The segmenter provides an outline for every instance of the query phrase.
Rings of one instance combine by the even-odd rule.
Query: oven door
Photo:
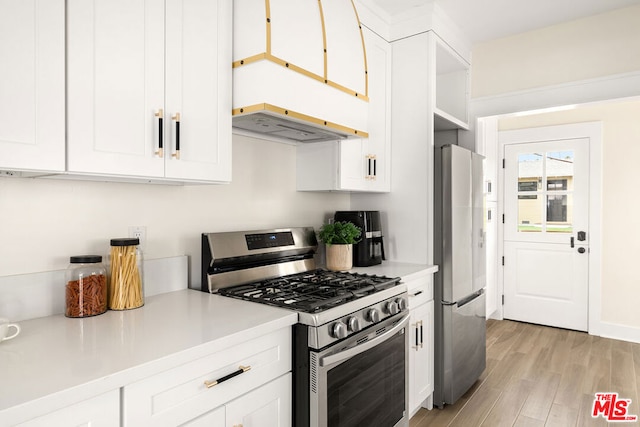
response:
[[[310,407],[311,425],[320,427],[377,426],[383,427],[408,426],[408,354],[407,350],[408,340],[407,327],[410,317],[405,313],[401,313],[320,352],[310,352]]]

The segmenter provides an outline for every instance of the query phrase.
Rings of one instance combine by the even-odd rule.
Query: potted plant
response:
[[[322,226],[319,231],[318,237],[326,246],[326,268],[332,271],[343,271],[351,269],[353,264],[353,244],[359,242],[361,234],[361,228],[348,221],[336,221]]]

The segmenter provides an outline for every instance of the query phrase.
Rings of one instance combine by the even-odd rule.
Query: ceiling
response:
[[[366,4],[371,4],[383,10],[391,17],[409,12],[426,4],[435,2],[460,28],[467,36],[473,44],[540,28],[628,6],[640,4],[640,0],[360,0]]]

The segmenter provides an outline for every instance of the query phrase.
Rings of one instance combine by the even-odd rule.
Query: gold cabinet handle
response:
[[[180,158],[180,124],[181,116],[179,112],[172,116],[172,120],[175,121],[175,151],[172,155],[172,157],[176,158],[178,161]]]
[[[161,158],[163,157],[163,109],[160,109],[153,115],[158,118],[158,150],[154,152],[157,155]]]
[[[210,388],[239,375],[251,369],[251,367],[249,366],[239,366],[238,370],[235,371],[216,380],[210,381],[206,380],[205,382],[204,380],[204,385],[208,388]]]
[[[423,326],[423,322],[422,320],[415,323],[415,341],[416,345],[412,347],[414,347],[416,351],[419,351],[419,349],[424,347],[424,339]]]
[[[364,157],[367,161],[367,172],[365,178],[365,179],[370,180],[376,180],[377,176],[377,156],[375,155],[369,154]]]

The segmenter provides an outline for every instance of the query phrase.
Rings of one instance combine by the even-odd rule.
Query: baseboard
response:
[[[65,269],[45,272],[0,277],[0,317],[8,318],[12,321],[19,321],[65,313]],[[188,256],[178,256],[166,258],[143,260],[143,280],[145,297],[178,290],[187,289],[188,279]]]
[[[640,328],[600,321],[599,334],[602,337],[609,338],[631,342],[640,343]]]

